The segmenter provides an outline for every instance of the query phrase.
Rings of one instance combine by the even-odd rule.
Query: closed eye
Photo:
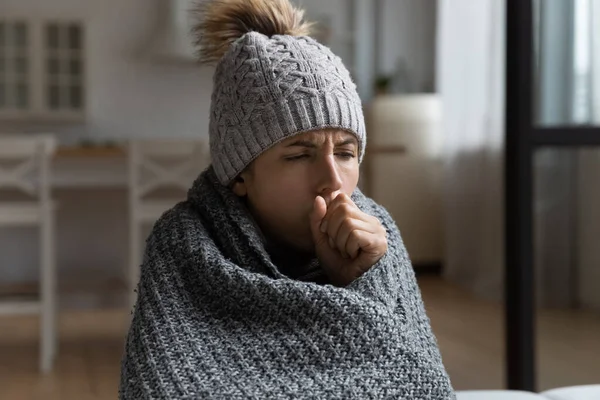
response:
[[[294,156],[286,157],[284,158],[288,161],[295,161],[300,160],[306,158],[310,157],[309,156],[308,154],[302,154]]]
[[[300,154],[298,155],[291,156],[285,157],[286,162],[287,161],[296,161],[306,159],[312,156],[308,154]],[[355,154],[352,152],[340,152],[335,154],[336,156],[341,158],[345,160],[349,160],[353,158],[355,158]]]
[[[343,158],[346,159],[351,159],[355,157],[354,153],[346,152],[342,152],[344,153],[337,153],[338,156]]]

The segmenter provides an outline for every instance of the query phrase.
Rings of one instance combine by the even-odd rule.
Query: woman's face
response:
[[[356,137],[345,131],[334,129],[327,129],[300,134],[279,143],[261,154],[240,177],[243,181],[237,180],[232,188],[238,196],[246,196],[248,205],[254,217],[269,240],[290,245],[302,251],[313,252],[314,247],[308,218],[317,195],[323,196],[327,204],[340,193],[351,195],[357,185],[359,177],[359,149]]]

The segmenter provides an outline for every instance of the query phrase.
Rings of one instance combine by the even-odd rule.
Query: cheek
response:
[[[281,171],[281,173],[272,173],[272,168],[267,179],[263,179],[252,188],[252,201],[256,210],[260,212],[263,220],[273,226],[287,226],[302,224],[311,211],[317,189],[314,182],[312,170],[305,170]],[[343,184],[341,190],[350,196],[357,186],[359,175],[358,163],[338,164],[338,172],[342,179]]]
[[[343,185],[342,191],[349,195],[354,191],[358,184],[360,174],[359,173],[359,167],[357,163],[355,164],[341,168],[341,173],[342,177]]]
[[[267,218],[274,224],[279,225],[292,223],[302,216],[309,201],[310,192],[301,181],[283,178],[279,179],[276,177],[265,182],[259,187],[257,187],[253,197],[256,199],[256,206],[266,218]]]

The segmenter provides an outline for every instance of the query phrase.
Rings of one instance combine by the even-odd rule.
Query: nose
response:
[[[319,195],[323,196],[327,204],[334,198],[342,188],[342,178],[339,169],[339,167],[336,162],[334,154],[327,154],[320,157],[320,162],[316,163],[316,169],[315,173],[318,178],[317,190]]]

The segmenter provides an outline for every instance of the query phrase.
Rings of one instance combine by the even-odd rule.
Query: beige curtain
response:
[[[441,132],[443,140],[443,158],[444,228],[445,256],[444,273],[446,278],[483,297],[501,299],[503,292],[504,254],[503,235],[503,187],[504,107],[504,67],[505,5],[503,0],[443,0],[439,3],[438,24],[437,80],[442,102],[443,114]]]
[[[593,90],[592,88],[593,106],[593,117],[596,125],[600,125],[600,0],[593,0],[591,13],[592,23],[592,42],[591,46],[592,52],[592,68],[593,72],[592,76]]]
[[[579,269],[579,304],[585,308],[600,310],[600,292],[597,287],[600,280],[600,248],[598,241],[600,234],[600,149],[590,149],[581,152],[579,159],[579,168],[578,184],[579,188],[578,205],[579,212],[578,219],[578,230],[579,246],[578,259],[580,264]],[[600,0],[591,0],[591,10],[589,14],[591,21],[591,83],[591,121],[594,126],[600,126]]]

